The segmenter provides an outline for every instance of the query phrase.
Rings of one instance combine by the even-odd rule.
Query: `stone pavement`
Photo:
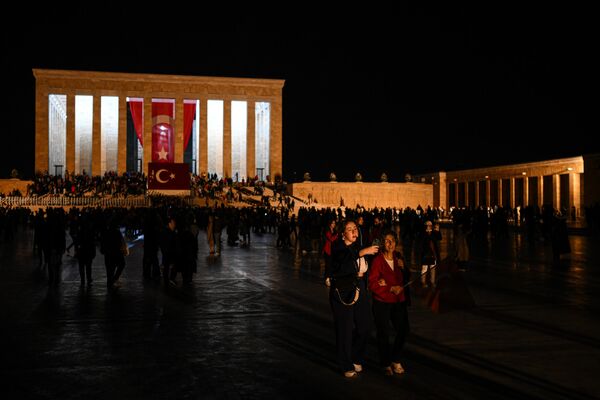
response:
[[[322,265],[315,254],[304,255],[274,248],[274,235],[254,236],[250,249],[225,246],[220,258],[207,258],[206,234],[200,233],[199,267],[191,288],[171,287],[141,279],[141,242],[133,242],[120,288],[107,290],[102,255],[95,257],[93,286],[81,288],[75,259],[65,255],[61,283],[56,287],[49,287],[32,254],[32,231],[21,231],[14,242],[0,244],[0,343],[2,399],[300,399],[315,398],[347,399],[386,398],[400,399],[600,399],[600,249],[598,237],[570,236],[573,252],[558,265],[553,264],[549,246],[537,242],[532,249],[515,233],[502,243],[477,245],[471,268],[464,275],[477,307],[434,315],[421,297],[416,296],[410,309],[411,334],[406,347],[404,376],[386,377],[379,371],[373,335],[364,372],[355,381],[344,378],[336,366],[333,323],[327,300],[327,290],[321,283]],[[444,253],[450,248],[451,231],[444,229]]]

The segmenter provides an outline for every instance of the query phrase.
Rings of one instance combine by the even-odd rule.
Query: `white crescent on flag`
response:
[[[160,175],[162,171],[168,172],[168,170],[166,169],[161,169],[157,171],[155,175],[156,180],[160,183],[166,183],[170,180],[169,179],[165,180],[160,178]]]

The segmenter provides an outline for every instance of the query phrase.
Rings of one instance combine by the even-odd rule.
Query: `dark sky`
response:
[[[27,175],[34,171],[34,81],[31,68],[42,68],[286,79],[283,95],[284,175],[289,182],[309,170],[314,180],[325,180],[331,170],[336,172],[339,180],[351,180],[359,170],[367,181],[376,181],[384,170],[393,182],[402,179],[405,174],[496,165],[578,155],[600,151],[584,138],[597,133],[597,123],[590,123],[589,97],[595,96],[597,40],[592,32],[591,10],[568,8],[494,8],[490,6],[408,6],[368,10],[350,9],[335,13],[304,9],[271,11],[284,17],[267,19],[255,10],[238,14],[187,9],[175,16],[164,10],[153,10],[144,15],[122,8],[79,6],[67,14],[54,5],[48,9],[15,13],[14,18],[20,29],[2,27],[1,64],[5,87],[2,111],[4,145],[0,156],[0,177],[6,177],[14,166]]]

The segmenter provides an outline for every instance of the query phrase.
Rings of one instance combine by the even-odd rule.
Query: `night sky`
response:
[[[5,88],[2,111],[4,145],[0,156],[0,177],[7,177],[13,167],[27,177],[34,172],[34,81],[31,68],[38,68],[286,79],[283,91],[284,178],[289,181],[299,180],[307,170],[314,180],[325,180],[333,170],[341,181],[350,181],[359,170],[366,181],[377,181],[384,170],[392,181],[401,181],[405,174],[498,165],[580,155],[600,151],[600,147],[583,138],[597,133],[597,124],[588,121],[591,112],[590,97],[595,96],[597,42],[592,33],[591,10],[568,8],[493,8],[489,6],[410,6],[370,9],[348,9],[334,13],[302,8],[291,12],[274,8],[281,18],[267,18],[256,11],[230,13],[185,9],[175,16],[163,9],[142,15],[128,9],[82,5],[66,14],[55,5],[43,10],[16,12],[13,17],[20,29],[2,26],[1,65]],[[549,139],[556,133],[561,139]]]

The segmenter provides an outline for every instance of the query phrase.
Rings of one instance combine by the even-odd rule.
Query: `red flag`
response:
[[[143,100],[135,98],[130,98],[129,100],[130,110],[132,117],[133,122],[136,135],[141,145],[143,145]]]
[[[475,306],[475,302],[455,262],[449,258],[445,258],[438,266],[439,277],[435,289],[428,294],[427,301],[428,305],[434,313],[441,313],[457,309],[469,309]]]
[[[174,131],[173,127],[174,117],[174,100],[168,99],[153,99],[152,104],[152,162],[157,162],[170,163],[174,162]]]
[[[189,165],[186,163],[149,163],[148,172],[148,189],[150,193],[173,195],[190,195],[190,180]]]

